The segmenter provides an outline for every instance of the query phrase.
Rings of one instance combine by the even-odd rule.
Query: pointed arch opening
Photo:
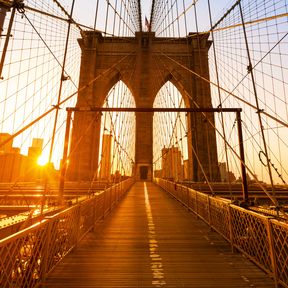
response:
[[[189,175],[188,168],[189,170],[188,157],[188,143],[187,138],[188,134],[186,113],[174,112],[158,112],[154,114],[153,121],[153,159],[154,177],[157,177],[169,179],[176,181],[183,181],[184,179],[188,179]],[[184,100],[180,92],[172,82],[168,81],[162,87],[157,94],[153,106],[155,108],[185,108]]]
[[[124,177],[131,176],[133,171],[133,167],[135,160],[135,129],[136,125],[135,118],[135,113],[131,112],[103,112],[101,119],[100,148],[99,152],[98,179],[117,182]],[[126,84],[122,81],[118,81],[110,90],[104,101],[103,108],[131,108],[135,107],[135,101],[133,96]]]

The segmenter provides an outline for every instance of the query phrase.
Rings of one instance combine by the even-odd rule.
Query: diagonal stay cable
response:
[[[245,166],[247,170],[253,177],[258,184],[260,188],[264,191],[267,196],[272,202],[274,205],[278,207],[278,203],[275,197],[271,195],[270,194],[264,186],[257,178],[254,173],[246,163],[244,163],[240,156],[238,154],[232,146],[224,137],[221,132],[209,118],[207,117],[205,112],[202,113],[202,114],[207,120],[211,126],[212,127],[213,127],[218,134],[223,140],[224,141],[226,141],[227,146],[228,146],[241,163]],[[192,100],[195,106],[199,108],[200,107],[196,101],[184,90],[185,94]],[[177,81],[176,77],[175,80]],[[182,84],[180,83],[179,83],[180,85]]]
[[[287,37],[288,33],[288,32],[280,39],[275,44],[260,60],[253,66],[251,70],[255,69],[269,54],[271,54],[272,51]],[[242,82],[246,79],[250,72],[248,72],[239,82],[231,91],[219,105],[222,105],[227,99],[239,86]]]
[[[53,51],[51,49],[48,45],[44,39],[33,24],[24,12],[23,14],[22,12],[22,14],[29,23],[33,29],[39,37],[51,54],[56,61],[63,70],[67,76],[68,75],[69,75],[66,70],[65,70],[63,66],[57,58]],[[74,81],[70,78],[72,83],[73,83],[74,87],[78,88],[77,87],[77,86]]]
[[[76,91],[64,99],[56,106],[54,106],[35,119],[18,131],[14,133],[8,138],[4,141],[0,143],[0,147],[1,147],[12,140],[19,135],[48,115],[56,109],[57,109],[63,104],[72,98],[80,92],[84,90],[90,86],[92,84],[105,75],[113,69],[117,67],[118,64],[122,62],[127,58],[134,54],[134,52],[132,52],[127,55],[123,57],[109,68],[104,71],[97,76],[88,83],[82,87],[81,87]]]
[[[54,0],[53,0],[56,4],[68,18],[69,20],[70,21],[77,26],[77,27],[81,32],[83,31],[79,24],[76,22],[66,10],[59,2],[60,1]]]
[[[276,198],[271,195],[270,194],[261,182],[255,177],[254,173],[249,166],[247,166],[246,162],[245,164],[241,158],[229,142],[225,142],[229,148],[234,154],[237,159],[245,166],[247,170],[253,177],[263,191],[272,202],[274,205],[278,207],[278,202]],[[223,141],[227,141],[219,130],[215,125],[206,115],[207,114],[203,112],[202,114],[213,128],[223,140]],[[200,107],[198,103],[188,94],[182,85],[177,78],[178,77],[175,77],[173,72],[170,73],[182,88],[186,96],[193,101],[194,105],[198,108]],[[180,63],[179,63],[182,67],[191,72],[194,74],[197,74],[197,76],[204,80],[208,82],[210,82],[210,81],[193,71],[189,69]],[[172,60],[178,63],[178,62],[171,58],[171,60]],[[214,82],[213,85],[217,85]],[[163,66],[166,67],[165,63]],[[169,56],[166,57],[170,58]]]
[[[202,80],[218,88],[224,92],[231,95],[232,96],[241,102],[249,106],[257,111],[257,113],[261,113],[271,119],[288,128],[288,123],[283,121],[264,111],[265,110],[258,111],[257,107],[249,102],[236,95],[232,93],[226,89],[222,87],[217,85],[217,84],[202,76],[196,72],[192,70],[180,63],[176,60],[171,57],[160,51],[159,52],[159,53],[179,66],[185,70],[191,73]]]

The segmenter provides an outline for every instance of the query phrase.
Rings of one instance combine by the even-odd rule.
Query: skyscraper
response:
[[[5,144],[4,145],[0,147],[0,153],[10,153],[12,152],[12,148],[13,140],[11,140]],[[7,139],[11,137],[12,136],[8,133],[0,133],[0,143],[2,143],[7,140]]]
[[[41,138],[33,138],[32,141],[32,145],[28,150],[28,158],[35,160],[37,160],[40,156],[42,152],[43,144],[43,139]]]
[[[182,181],[183,179],[183,170],[181,162],[182,158],[182,155],[180,150],[176,147],[172,146],[171,148],[165,148],[165,146],[162,150],[162,177],[165,178],[172,179],[176,181]]]

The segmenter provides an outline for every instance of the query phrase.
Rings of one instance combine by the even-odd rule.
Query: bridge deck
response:
[[[254,265],[239,254],[232,254],[229,245],[206,225],[173,199],[152,183],[139,183],[134,185],[127,196],[119,205],[112,214],[99,224],[95,232],[89,234],[79,245],[50,275],[42,287],[102,287],[198,287],[274,287],[272,280]]]

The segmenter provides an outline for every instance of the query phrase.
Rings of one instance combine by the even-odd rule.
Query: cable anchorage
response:
[[[14,0],[12,6],[13,7],[15,7],[17,11],[21,14],[25,13],[25,7],[24,0]]]

